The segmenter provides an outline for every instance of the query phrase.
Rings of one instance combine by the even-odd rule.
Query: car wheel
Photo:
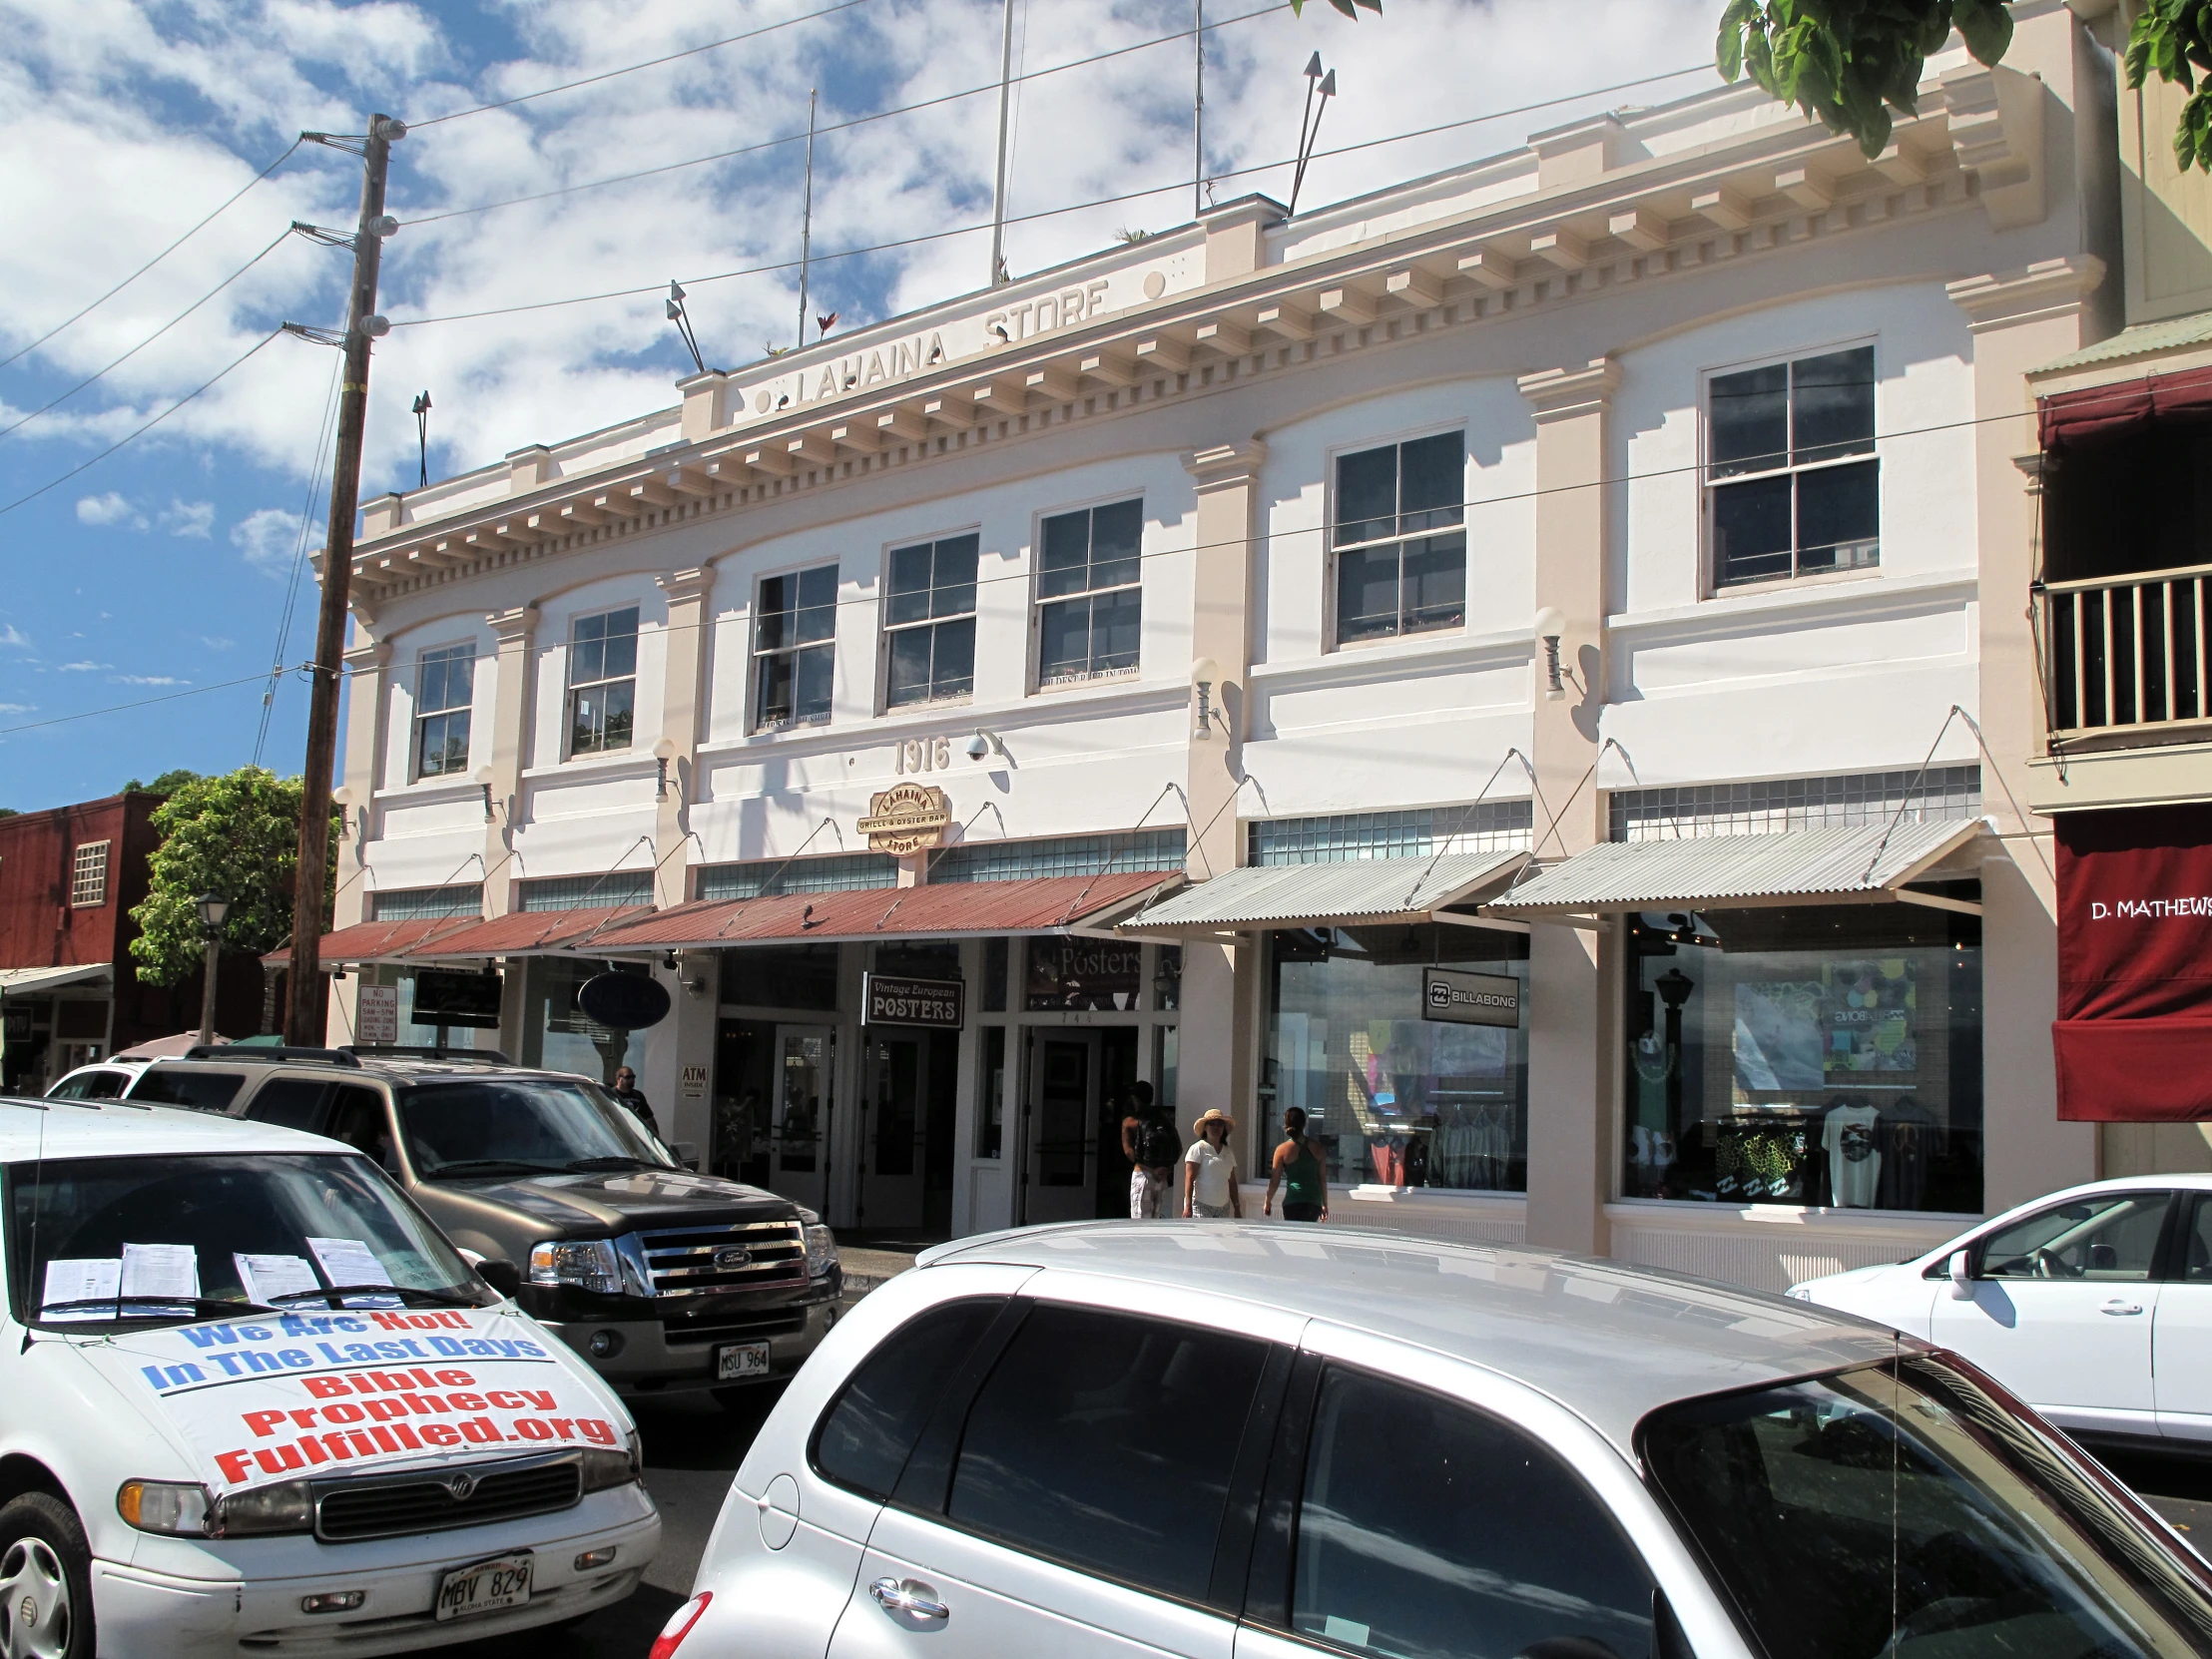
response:
[[[19,1496],[0,1508],[0,1654],[9,1659],[88,1659],[97,1651],[88,1546],[79,1519],[65,1501],[36,1491]]]

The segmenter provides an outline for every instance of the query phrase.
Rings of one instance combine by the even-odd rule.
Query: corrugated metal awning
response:
[[[0,997],[26,995],[55,989],[65,985],[112,979],[112,965],[107,963],[0,968]]]
[[[518,912],[473,921],[459,929],[430,937],[407,953],[409,960],[509,957],[569,952],[627,920],[642,920],[655,913],[651,905],[589,907],[563,910]]]
[[[319,964],[349,964],[400,959],[412,948],[434,938],[481,922],[481,914],[472,911],[463,915],[361,922],[323,934],[318,947]],[[274,966],[282,966],[291,958],[287,944],[266,952],[262,960]]]
[[[736,900],[698,901],[605,929],[591,941],[590,951],[612,955],[635,950],[696,949],[774,942],[821,942],[1050,932],[1099,927],[1161,885],[1182,880],[1179,874],[1157,871],[1124,871],[1088,876],[1065,876],[768,896]]]
[[[1420,921],[1451,905],[1470,902],[1524,865],[1528,854],[1517,850],[1491,853],[1450,853],[1429,857],[1399,857],[1240,867],[1177,892],[1120,923],[1117,931],[1133,936],[1205,936],[1308,925],[1348,925]]]
[[[1774,904],[1919,897],[1901,890],[1911,880],[1934,877],[1938,866],[1988,831],[1978,819],[1663,840],[1599,843],[1527,879],[1486,906],[1495,914],[1535,918],[1648,909],[1753,907]],[[1978,875],[1977,867],[1960,867],[1958,876]]]

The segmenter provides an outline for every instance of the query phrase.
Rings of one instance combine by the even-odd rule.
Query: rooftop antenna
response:
[[[1195,66],[1194,97],[1194,220],[1201,218],[1206,210],[1205,195],[1205,171],[1203,129],[1203,81],[1204,59],[1203,32],[1203,0],[1194,0],[1194,44]]]
[[[416,417],[418,428],[418,443],[420,455],[419,487],[427,487],[426,434],[427,416],[432,407],[430,393],[425,389],[412,402],[412,412]]]
[[[677,280],[671,279],[669,296],[666,302],[666,317],[678,326],[681,335],[695,362],[695,366],[700,373],[706,373],[704,362],[686,306],[686,292]]]
[[[1306,113],[1302,115],[1301,137],[1294,176],[1294,186],[1286,219],[1295,216],[1298,199],[1318,135],[1320,122],[1329,102],[1338,93],[1333,69],[1325,72],[1318,51],[1312,55],[1304,72],[1309,82]],[[1317,90],[1319,95],[1318,107],[1316,101]]]
[[[803,207],[803,227],[799,312],[798,345],[803,347],[807,341],[805,331],[809,313],[809,267],[811,256],[811,218],[813,165],[819,89],[811,89]]]
[[[1003,251],[1009,154],[1009,120],[1014,23],[1014,0],[1004,0],[1002,31],[1002,53],[992,240],[988,285],[997,286],[1008,280]]]

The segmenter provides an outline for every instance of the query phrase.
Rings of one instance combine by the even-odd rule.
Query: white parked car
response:
[[[138,1078],[153,1062],[149,1059],[110,1059],[80,1065],[54,1082],[45,1092],[45,1099],[107,1099],[120,1097],[128,1091]]]
[[[634,1424],[585,1363],[485,1284],[371,1161],[335,1141],[214,1115],[107,1100],[0,1100],[7,1299],[0,1340],[0,1653],[54,1659],[173,1659],[247,1652],[389,1655],[582,1616],[629,1595],[658,1548],[661,1521],[642,1485]]]
[[[1553,1659],[2132,1659],[2212,1652],[2212,1568],[2062,1436],[1944,1355],[1803,1304],[1604,1261],[1341,1230],[1199,1222],[1050,1227],[950,1244],[868,1296],[795,1379],[749,1449],[708,1544],[692,1597],[661,1633],[655,1659],[930,1659],[934,1656],[1295,1659],[1326,1654]]]
[[[2212,1444],[2212,1175],[2172,1175],[2097,1182],[2056,1193],[2009,1211],[1919,1257],[1808,1281],[1792,1288],[1790,1296],[1875,1320],[1963,1356],[2052,1420],[2088,1443],[2138,1449]]]

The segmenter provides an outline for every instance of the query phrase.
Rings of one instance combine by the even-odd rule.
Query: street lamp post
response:
[[[204,936],[204,990],[199,1042],[204,1045],[214,1043],[221,942],[221,929],[229,908],[229,900],[210,891],[196,899],[196,908]]]

